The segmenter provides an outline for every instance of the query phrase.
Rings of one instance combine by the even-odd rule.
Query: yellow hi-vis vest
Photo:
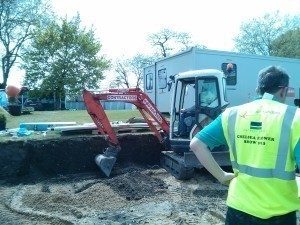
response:
[[[240,106],[229,108],[222,114],[222,124],[225,137],[229,147],[231,160],[233,169],[236,176],[230,183],[227,200],[227,205],[231,207],[257,217],[264,219],[274,216],[283,215],[300,209],[300,200],[295,179],[295,174],[296,164],[294,154],[294,150],[300,138],[300,112],[297,108],[280,103],[267,98],[272,95],[266,94],[262,99]]]

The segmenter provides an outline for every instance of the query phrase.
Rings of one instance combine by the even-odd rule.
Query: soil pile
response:
[[[37,181],[30,180],[17,185],[2,183],[0,187],[1,198],[0,203],[0,225],[30,224],[63,225],[67,224],[90,225],[96,224],[107,225],[133,225],[148,224],[161,225],[198,224],[213,225],[224,224],[226,208],[225,202],[227,194],[227,187],[220,184],[204,170],[197,171],[193,179],[186,181],[177,180],[163,169],[156,166],[150,168],[132,164],[124,166],[116,165],[111,178],[101,178],[98,173],[91,173],[67,175]]]
[[[188,181],[178,181],[164,170],[158,167],[152,168],[131,165],[122,168],[117,166],[112,178],[106,179],[100,177],[95,173],[68,175],[44,180],[34,183],[30,182],[14,185],[3,183],[0,189],[1,198],[0,213],[0,224],[114,224],[118,225],[125,224],[223,224],[226,207],[225,202],[227,188],[219,184],[206,173],[197,173],[195,177]]]

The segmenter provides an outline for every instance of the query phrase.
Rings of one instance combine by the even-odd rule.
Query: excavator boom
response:
[[[97,99],[99,99],[93,93],[87,90],[83,90],[83,96],[86,107],[89,114],[96,125],[97,127],[99,132],[104,135],[108,135],[109,143],[114,146],[118,146],[119,144],[117,137],[114,131],[111,126],[108,118],[101,104]]]
[[[95,160],[101,171],[107,176],[109,176],[116,161],[117,154],[121,150],[121,146],[105,112],[100,102],[101,101],[118,101],[130,103],[135,105],[147,123],[152,132],[156,135],[160,142],[164,142],[166,138],[168,138],[170,129],[167,121],[159,111],[148,96],[138,88],[134,88],[130,89],[110,89],[106,91],[98,92],[92,92],[87,90],[83,90],[83,98],[88,112],[92,119],[96,125],[99,132],[103,135],[107,135],[109,144],[109,146],[103,153],[96,156]]]

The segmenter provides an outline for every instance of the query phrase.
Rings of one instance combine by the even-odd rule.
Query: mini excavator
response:
[[[144,92],[138,88],[126,89],[111,89],[104,91],[94,92],[96,91],[83,90],[83,98],[88,112],[97,127],[99,133],[108,137],[108,146],[103,153],[96,156],[95,161],[102,172],[109,177],[115,163],[121,147],[116,134],[113,129],[100,101],[120,101],[134,104],[141,114],[147,123],[150,129],[164,146],[165,148],[161,155],[161,165],[176,178],[181,180],[193,177],[194,168],[200,168],[202,167],[194,154],[190,151],[189,146],[190,141],[193,136],[218,116],[227,106],[225,86],[226,83],[224,74],[218,70],[211,69],[203,70],[190,71],[178,74],[174,79],[175,87],[174,86],[173,100],[170,115],[170,123],[165,119],[148,96]],[[212,149],[213,155],[218,163],[222,166],[226,166],[230,165],[229,153],[225,146],[221,146],[216,149]]]

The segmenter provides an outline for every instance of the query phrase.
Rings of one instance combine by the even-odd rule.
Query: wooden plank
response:
[[[76,122],[25,122],[27,123],[22,123],[20,124],[29,125],[43,125],[47,124],[45,125],[61,126],[76,125]]]
[[[97,129],[96,125],[94,124],[82,124],[84,125],[80,125],[66,126],[61,126],[51,127],[49,130],[67,131],[70,131],[75,130],[73,131],[80,130],[92,130]]]
[[[26,128],[28,130],[41,131],[45,131],[51,128],[59,126],[71,126],[76,125],[76,122],[28,122],[26,123],[20,123],[19,127],[22,128]]]

